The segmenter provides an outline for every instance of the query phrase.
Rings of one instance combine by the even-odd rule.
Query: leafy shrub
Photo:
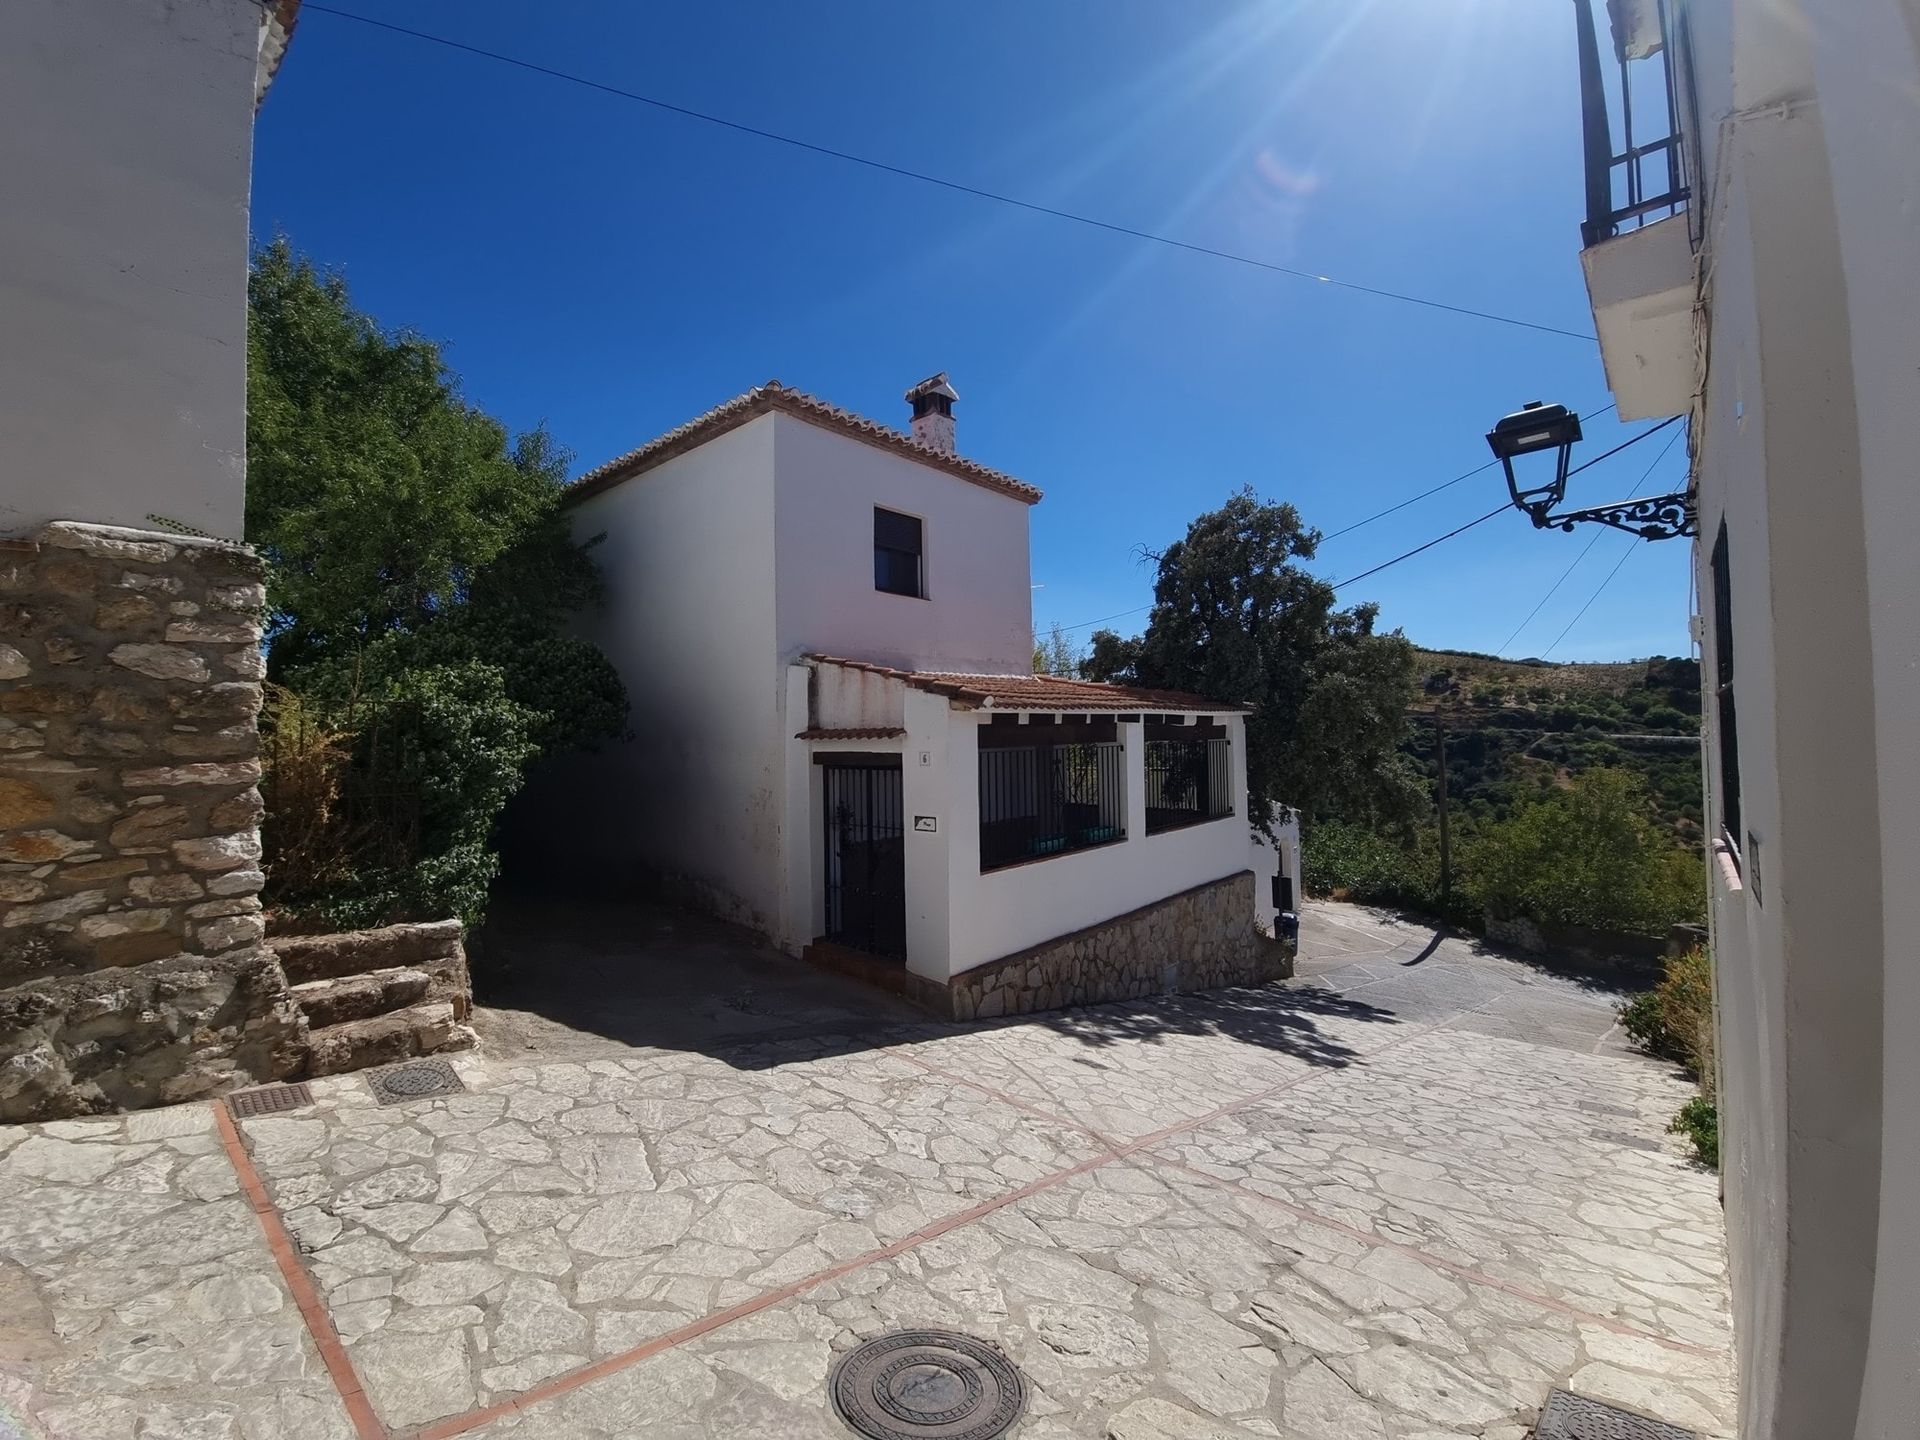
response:
[[[1697,947],[1668,961],[1664,977],[1655,988],[1636,997],[1620,1009],[1621,1024],[1633,1042],[1645,1052],[1684,1065],[1699,1084],[1702,1093],[1687,1103],[1669,1126],[1670,1132],[1687,1134],[1693,1144],[1697,1161],[1718,1168],[1718,1137],[1714,1049],[1712,970],[1709,952]]]
[[[1700,857],[1674,847],[1655,822],[1644,783],[1629,771],[1598,767],[1516,809],[1508,820],[1484,828],[1466,865],[1475,899],[1488,910],[1501,915],[1524,915],[1542,923],[1582,926],[1605,931],[1659,935],[1677,923],[1700,920],[1704,912],[1705,878]]]
[[[1422,872],[1415,854],[1370,829],[1338,821],[1322,821],[1307,827],[1302,844],[1303,885],[1309,894],[1324,895],[1343,891],[1347,897],[1363,903],[1411,904],[1431,894],[1435,881]]]
[[[568,459],[540,429],[517,436],[465,400],[437,345],[408,331],[388,331],[352,305],[343,279],[322,273],[279,240],[257,253],[249,286],[247,537],[268,561],[268,674],[280,687],[266,717],[268,904],[301,924],[353,925],[457,915],[476,922],[497,866],[492,836],[499,813],[536,754],[592,747],[625,731],[628,703],[618,672],[601,652],[569,631],[570,617],[600,603],[601,582],[588,545],[575,544],[563,505]]]
[[[1681,1064],[1711,1095],[1714,1083],[1714,1016],[1711,956],[1705,949],[1697,947],[1667,961],[1661,982],[1621,1007],[1619,1016],[1630,1039],[1646,1053]]]
[[[491,845],[494,824],[537,748],[532,738],[542,716],[509,698],[499,669],[470,663],[410,670],[372,680],[367,689],[284,698],[268,714],[266,794],[272,818],[264,829],[276,907],[294,923],[346,928],[455,915],[476,924],[498,863]]]
[[[1719,1166],[1719,1143],[1717,1107],[1713,1100],[1702,1094],[1687,1102],[1669,1125],[1670,1132],[1685,1134],[1693,1144],[1696,1159],[1700,1164],[1717,1170]]]

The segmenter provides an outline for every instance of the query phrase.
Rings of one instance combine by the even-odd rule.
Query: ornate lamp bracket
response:
[[[1693,537],[1698,534],[1698,513],[1693,496],[1686,491],[1651,497],[1631,499],[1557,514],[1552,513],[1550,503],[1522,506],[1537,528],[1556,528],[1570,533],[1578,522],[1597,522],[1651,540]]]

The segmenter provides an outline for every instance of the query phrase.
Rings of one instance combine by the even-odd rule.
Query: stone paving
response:
[[[828,1437],[846,1434],[825,1400],[834,1356],[892,1327],[952,1326],[1000,1344],[1030,1382],[1022,1439],[1282,1436],[1300,1440],[1522,1440],[1550,1385],[1565,1384],[1721,1438],[1732,1424],[1724,1267],[1716,1178],[1687,1164],[1663,1124],[1689,1092],[1670,1070],[1624,1050],[1611,1020],[1617,997],[1344,905],[1313,908],[1294,984],[1106,1006],[986,1027],[899,1023],[880,1033],[750,1042],[710,1054],[638,1049],[546,1064],[517,1054],[456,1060],[470,1093],[380,1108],[360,1076],[316,1082],[312,1108],[240,1122],[249,1159],[295,1245],[278,1267],[204,1106],[0,1131],[0,1433],[55,1436],[267,1436]],[[357,1386],[379,1420],[358,1430],[338,1395]],[[302,1319],[303,1290],[317,1297],[320,1345]]]

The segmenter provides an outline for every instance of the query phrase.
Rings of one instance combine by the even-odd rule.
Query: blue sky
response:
[[[883,420],[903,424],[905,386],[940,368],[954,376],[960,449],[1047,491],[1032,517],[1036,624],[1076,625],[1148,603],[1151,572],[1135,558],[1247,483],[1329,533],[1484,462],[1490,422],[1535,397],[1589,411],[1609,400],[1596,344],[1389,301],[1075,225],[778,145],[317,12],[310,5],[258,124],[253,224],[343,271],[364,309],[443,341],[471,399],[519,430],[544,420],[585,469],[771,376]],[[1544,0],[985,0],[933,8],[892,3],[639,5],[498,0],[339,0],[339,6],[900,166],[1316,273],[1591,333],[1577,253],[1581,187],[1571,13]],[[1496,650],[1595,535],[1537,532],[1512,512],[1348,590],[1422,644]],[[1687,547],[1606,533],[1505,653],[1544,652],[1630,548],[1622,568],[1551,657],[1575,660],[1686,652]],[[1505,493],[1494,470],[1325,544],[1315,568],[1334,578],[1356,574],[1491,509]],[[1576,503],[1617,499],[1642,481],[1666,434],[1576,479]],[[1685,446],[1675,444],[1646,483],[1650,491],[1682,483]],[[1644,427],[1591,423],[1584,457]]]

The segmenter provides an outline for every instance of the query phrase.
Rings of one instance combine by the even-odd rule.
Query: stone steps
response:
[[[471,1029],[457,1022],[451,1002],[434,1001],[368,1017],[312,1029],[308,1035],[309,1053],[308,1074],[315,1077],[346,1072],[472,1046],[474,1039]]]
[[[367,1019],[414,1006],[427,997],[434,977],[425,970],[409,967],[391,967],[358,974],[302,982],[291,986],[292,997],[307,1017],[311,1029],[318,1030],[351,1021]]]
[[[389,926],[377,930],[320,935],[275,936],[269,942],[292,985],[365,973],[389,967],[408,966],[431,970],[442,964],[458,964],[464,972],[465,963],[461,945],[462,927],[458,920]]]

